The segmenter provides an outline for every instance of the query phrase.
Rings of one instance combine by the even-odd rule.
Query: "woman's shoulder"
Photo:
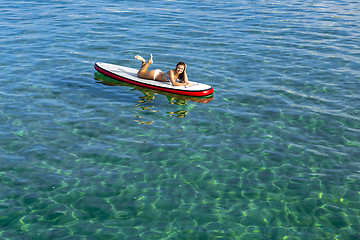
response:
[[[170,70],[165,73],[166,75],[170,76],[170,74],[174,75],[174,70],[172,69]]]

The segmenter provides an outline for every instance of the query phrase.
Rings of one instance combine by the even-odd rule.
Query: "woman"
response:
[[[177,64],[175,69],[170,70],[166,73],[164,73],[159,69],[158,69],[147,71],[149,65],[153,63],[152,56],[152,54],[150,54],[150,58],[146,63],[144,58],[138,55],[134,57],[143,63],[141,67],[137,74],[138,77],[140,78],[159,81],[165,82],[169,82],[174,86],[188,86],[192,85],[188,82],[188,77],[186,71],[186,65],[184,62],[180,62]]]

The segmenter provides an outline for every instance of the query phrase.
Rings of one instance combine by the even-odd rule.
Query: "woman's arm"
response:
[[[170,80],[173,86],[185,86],[189,84],[185,82],[186,83],[182,83],[176,82],[176,80],[174,74],[174,70],[170,70],[169,73]],[[184,75],[184,81],[185,79],[185,73]]]
[[[186,85],[190,85],[190,83],[188,81],[188,77],[186,71],[186,69],[183,73],[184,79],[183,80],[185,84],[186,82]]]
[[[186,73],[187,66],[185,63],[185,68],[183,74],[183,80],[185,84],[185,86],[191,86],[191,85],[188,80],[187,71]]]

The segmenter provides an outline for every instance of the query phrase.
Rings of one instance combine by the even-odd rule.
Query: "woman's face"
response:
[[[180,74],[184,72],[185,68],[185,66],[183,65],[178,65],[176,68],[176,72]]]

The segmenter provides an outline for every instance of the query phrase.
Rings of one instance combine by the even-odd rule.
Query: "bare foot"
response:
[[[139,55],[136,55],[135,58],[136,59],[140,61],[144,64],[145,64],[145,59]]]
[[[151,53],[150,55],[150,59],[149,57],[148,63],[151,64],[153,63],[153,57]]]

